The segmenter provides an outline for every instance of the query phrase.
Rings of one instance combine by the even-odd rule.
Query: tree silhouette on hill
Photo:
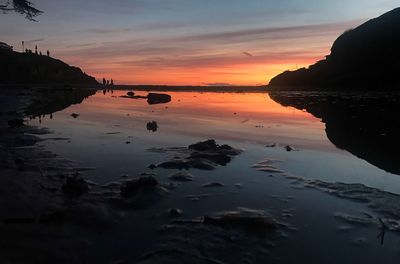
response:
[[[35,8],[33,3],[27,0],[9,0],[3,1],[5,0],[0,0],[0,11],[2,11],[2,13],[15,12],[25,15],[25,18],[32,21],[36,21],[35,18],[37,16],[44,12]]]

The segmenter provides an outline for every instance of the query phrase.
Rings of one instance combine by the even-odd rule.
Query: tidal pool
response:
[[[325,123],[306,111],[279,104],[266,93],[166,92],[173,97],[170,103],[149,105],[145,99],[123,98],[127,91],[98,92],[82,102],[50,115],[30,120],[29,124],[50,129],[54,133],[41,136],[46,140],[41,143],[45,148],[86,168],[83,177],[98,184],[105,184],[121,180],[121,176],[139,177],[142,173],[155,173],[158,181],[164,183],[170,182],[169,176],[179,170],[157,168],[153,170],[149,169],[149,164],[157,164],[178,155],[171,147],[186,147],[191,144],[209,139],[215,139],[218,144],[226,144],[244,151],[224,166],[217,166],[215,170],[188,169],[193,176],[193,181],[181,183],[165,197],[143,209],[123,211],[117,224],[109,230],[95,235],[89,250],[97,261],[107,263],[118,260],[136,261],[146,253],[154,251],[162,244],[175,243],[173,247],[182,247],[189,252],[195,251],[202,256],[208,257],[204,263],[261,263],[269,261],[273,263],[353,263],[357,262],[370,263],[398,263],[400,256],[400,237],[397,230],[387,231],[383,246],[377,237],[381,231],[379,224],[362,224],[342,215],[385,220],[388,216],[355,199],[338,198],[308,183],[314,180],[330,183],[360,184],[395,194],[400,194],[400,176],[386,171],[334,145],[327,136]],[[282,231],[281,236],[269,243],[265,243],[265,238],[249,235],[220,241],[214,237],[222,236],[211,231],[189,229],[179,230],[166,235],[159,230],[172,221],[166,214],[169,208],[178,208],[183,211],[182,219],[191,219],[224,211],[234,210],[239,207],[264,210],[289,227]],[[265,171],[254,165],[265,160],[268,166]],[[147,122],[157,121],[157,130],[148,129]],[[215,182],[220,183],[219,187],[206,188],[202,185]],[[185,244],[181,242],[182,237],[189,237]],[[145,91],[135,95],[148,95]]]

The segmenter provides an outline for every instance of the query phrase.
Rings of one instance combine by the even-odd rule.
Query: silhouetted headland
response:
[[[400,91],[400,80],[398,77],[400,73],[400,8],[397,8],[377,18],[371,20],[354,29],[346,31],[335,41],[331,49],[331,54],[327,56],[325,60],[321,60],[307,69],[303,68],[295,71],[287,71],[275,77],[270,81],[269,88],[273,90],[370,90],[381,91],[385,90],[396,91]]]
[[[3,85],[81,85],[99,85],[95,78],[88,75],[79,68],[71,66],[59,60],[53,58],[48,55],[42,55],[31,52],[20,53],[5,48],[0,50],[0,84]]]

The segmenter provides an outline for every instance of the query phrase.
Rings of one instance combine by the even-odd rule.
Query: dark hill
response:
[[[269,88],[276,90],[322,90],[326,89],[335,90],[383,90],[400,91],[400,7],[393,10],[377,18],[371,20],[354,29],[345,32],[335,41],[331,49],[331,54],[324,60],[318,62],[307,69],[303,68],[295,71],[287,71],[275,77],[270,81]]]
[[[47,56],[30,53],[21,53],[17,52],[0,50],[0,84],[11,84],[48,85],[56,84],[57,85],[97,85],[98,83],[95,78],[83,73],[80,68],[70,66],[62,61]]]

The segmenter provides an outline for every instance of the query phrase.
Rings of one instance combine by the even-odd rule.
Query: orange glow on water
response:
[[[127,91],[114,91],[112,95],[99,93],[88,99],[88,103],[81,104],[76,111],[83,112],[92,120],[109,120],[115,123],[126,123],[143,129],[143,124],[154,119],[162,126],[162,131],[177,134],[199,135],[206,138],[224,138],[234,140],[248,140],[262,142],[274,141],[283,136],[296,139],[299,135],[307,135],[316,142],[310,144],[319,144],[325,139],[324,124],[310,114],[290,107],[284,107],[274,101],[265,93],[225,93],[193,92],[167,92],[172,96],[172,100],[169,104],[148,105],[146,99],[138,99],[120,98],[121,95],[125,95]],[[145,91],[138,91],[135,95],[147,95]],[[297,142],[298,146],[305,142]]]

